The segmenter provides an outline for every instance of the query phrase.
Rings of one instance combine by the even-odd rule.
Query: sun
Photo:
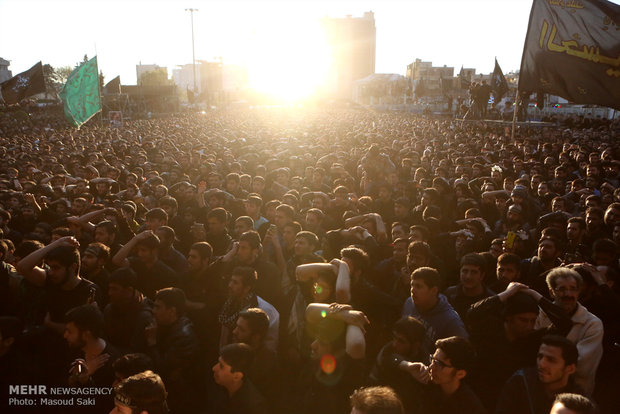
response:
[[[266,29],[253,33],[247,63],[249,86],[258,92],[286,102],[293,102],[305,99],[320,91],[326,79],[329,66],[329,50],[319,21],[290,21],[269,25]]]

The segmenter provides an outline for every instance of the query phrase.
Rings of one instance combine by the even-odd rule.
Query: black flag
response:
[[[460,88],[463,89],[469,89],[470,85],[470,80],[469,82],[466,78],[465,80],[465,75],[464,70],[462,65],[460,72],[458,76],[460,79]]]
[[[518,91],[542,92],[560,96],[574,103],[589,104],[596,104],[620,109],[620,20],[620,6],[604,0],[576,1],[566,2],[560,1],[534,0],[524,47],[521,65]]]
[[[505,93],[508,92],[508,84],[496,59],[495,60],[495,65],[491,81],[491,86],[493,93],[495,102],[498,103],[502,98]]]
[[[28,97],[40,93],[46,92],[42,63],[39,62],[28,70],[19,74],[0,84],[0,88],[4,101],[8,104],[15,104]]]
[[[104,88],[104,93],[107,94],[120,94],[121,92],[121,86],[120,75],[119,75],[106,84]]]

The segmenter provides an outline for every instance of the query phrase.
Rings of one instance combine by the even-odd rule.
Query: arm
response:
[[[333,259],[332,263],[337,260],[338,266],[338,274],[336,282],[336,292],[335,292],[337,303],[350,303],[351,299],[350,286],[350,275],[349,268],[346,262],[337,259]]]
[[[129,255],[138,242],[152,234],[152,231],[147,230],[135,236],[119,250],[113,258],[112,261],[116,266],[123,267],[129,267],[130,265],[128,258]]]
[[[33,194],[27,193],[25,194],[24,195],[24,200],[30,204],[33,208],[34,209],[37,216],[41,215],[41,208],[37,202],[35,197]]]
[[[38,266],[50,251],[58,247],[63,246],[80,247],[78,242],[73,236],[67,236],[59,239],[40,249],[33,252],[21,260],[17,265],[17,271],[27,280],[36,286],[40,287],[44,285],[46,280],[46,270]]]
[[[296,280],[301,282],[306,281],[315,280],[318,276],[318,272],[321,270],[325,270],[334,271],[334,266],[329,263],[311,263],[307,264],[298,265],[295,271],[296,276]]]
[[[348,325],[346,333],[346,352],[351,358],[356,359],[363,359],[365,356],[365,352],[366,346],[364,334],[361,328],[357,326],[353,325]]]

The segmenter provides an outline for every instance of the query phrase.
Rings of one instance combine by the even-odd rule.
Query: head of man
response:
[[[153,233],[144,238],[139,240],[136,244],[135,250],[137,256],[141,262],[148,266],[151,266],[156,263],[158,259],[159,251],[161,244],[160,239]]]
[[[551,409],[550,414],[597,414],[598,412],[596,405],[590,400],[588,398],[578,394],[568,393],[562,393],[557,395]]]
[[[461,258],[460,279],[461,285],[465,294],[480,294],[483,289],[482,283],[484,279],[486,262],[483,256],[477,253],[468,253]]]
[[[136,295],[136,289],[138,282],[136,273],[129,267],[120,268],[111,273],[108,282],[108,290],[109,302],[114,306],[122,306],[130,303]]]
[[[238,262],[244,265],[250,265],[258,258],[261,247],[261,243],[259,234],[254,230],[243,233],[239,238],[238,247],[237,249],[236,258]]]
[[[254,229],[254,222],[252,218],[248,216],[240,216],[235,220],[234,227],[234,232],[237,237],[246,232]]]
[[[176,239],[176,235],[175,231],[172,227],[166,226],[159,226],[155,232],[160,241],[160,252],[164,253],[171,249]]]
[[[218,361],[212,369],[215,382],[230,391],[239,388],[252,365],[254,355],[250,346],[244,343],[234,343],[224,346],[220,351],[220,355]]]
[[[230,297],[236,300],[241,300],[249,295],[253,290],[256,284],[257,278],[257,273],[253,268],[245,266],[240,266],[233,269],[231,277],[229,281],[228,288],[229,297]]]
[[[160,377],[151,371],[147,371],[128,377],[115,387],[114,409],[109,414],[168,414],[169,412],[166,400],[167,394],[164,384]]]
[[[186,297],[184,293],[181,289],[171,287],[169,288],[160,289],[155,296],[155,303],[153,313],[158,326],[168,326],[174,323],[185,313],[186,301]]]
[[[47,276],[52,284],[59,286],[69,285],[78,277],[81,265],[79,252],[77,248],[70,246],[59,246],[50,251],[45,257],[45,261],[48,266]]]
[[[502,253],[498,258],[497,262],[496,273],[497,279],[507,285],[512,282],[517,281],[520,277],[520,271],[519,267],[521,259],[518,255],[511,253]]]
[[[106,220],[97,224],[95,228],[95,232],[94,236],[96,242],[102,243],[108,246],[112,246],[115,240],[117,230],[116,226],[110,221]]]
[[[551,296],[556,304],[562,307],[567,313],[572,314],[576,307],[580,291],[583,284],[583,280],[580,274],[576,271],[568,268],[559,267],[550,271],[546,277],[546,282]]]
[[[506,300],[503,311],[504,325],[504,331],[509,341],[512,341],[526,337],[532,333],[539,313],[538,302],[525,292],[518,292]]]
[[[312,255],[315,250],[316,250],[319,243],[318,237],[314,233],[307,231],[301,231],[296,234],[294,242],[294,250],[295,256],[302,257],[306,257]]]
[[[153,208],[146,213],[145,217],[146,221],[145,224],[146,230],[156,231],[159,227],[167,224],[168,219],[168,215],[164,209],[160,208]]]
[[[410,356],[414,356],[419,350],[421,345],[424,341],[425,335],[425,329],[423,323],[419,320],[411,316],[404,316],[395,323],[392,329],[392,340],[391,345],[394,353],[405,357]]]
[[[150,370],[154,369],[154,364],[150,357],[142,353],[129,353],[131,354],[126,354],[118,358],[113,362],[112,367],[114,371],[115,379],[112,385],[116,387],[118,385],[125,379],[131,376]]]
[[[226,231],[226,225],[228,217],[227,211],[223,208],[219,207],[211,210],[207,215],[207,220],[208,232],[213,235],[223,235]]]
[[[249,197],[244,203],[245,211],[248,216],[255,220],[257,220],[260,216],[260,210],[262,206],[262,199],[255,195]]]
[[[597,207],[588,207],[586,210],[585,221],[586,219],[586,227],[588,232],[592,233],[598,230],[602,226],[604,221],[604,217],[603,210]]]
[[[436,349],[431,358],[431,364],[429,368],[431,381],[444,389],[458,387],[461,381],[471,369],[475,358],[475,352],[474,348],[469,341],[464,338],[454,336],[436,341]]]
[[[584,219],[580,217],[573,217],[568,220],[566,230],[566,236],[569,242],[579,243],[582,239],[585,234],[586,230],[586,223]]]
[[[82,349],[100,338],[103,332],[103,315],[97,306],[92,304],[86,304],[74,308],[67,312],[65,316],[65,326],[64,337],[69,347],[73,349]]]
[[[538,247],[538,252],[537,254],[542,263],[549,265],[554,263],[561,255],[561,251],[558,240],[554,238],[550,237],[543,237],[539,240]]]
[[[363,250],[357,247],[349,246],[350,247],[343,248],[340,252],[342,260],[348,264],[349,270],[352,282],[355,283],[359,280],[364,271],[370,267],[370,259],[367,253]]]
[[[250,345],[253,349],[257,349],[262,345],[263,341],[267,334],[269,326],[269,319],[265,312],[258,308],[250,308],[239,313],[236,323],[236,325],[232,333],[234,342],[241,342]]]
[[[283,225],[282,232],[282,236],[286,249],[294,248],[295,240],[297,234],[302,230],[302,226],[296,221],[292,221],[287,223]]]
[[[421,267],[416,269],[415,269],[411,275],[411,297],[417,309],[423,311],[428,310],[434,307],[438,301],[438,297],[441,280],[437,270],[429,267]]]
[[[199,272],[207,269],[211,259],[213,252],[213,250],[210,244],[206,242],[197,242],[192,245],[188,254],[187,259],[191,272]]]
[[[82,255],[81,260],[81,272],[86,276],[95,274],[103,269],[110,256],[110,248],[103,243],[95,242],[94,243],[90,243]]]
[[[415,225],[410,227],[409,232],[409,238],[411,242],[420,241],[424,242],[428,241],[429,235],[429,231],[427,227],[422,225]]]
[[[393,389],[385,386],[377,386],[373,387],[361,388],[354,391],[350,398],[351,407],[352,407],[350,414],[404,414],[404,409],[402,403]]]
[[[395,263],[401,266],[405,265],[407,260],[409,242],[408,238],[405,237],[396,239],[393,243],[392,254],[392,258]]]
[[[306,213],[305,221],[307,230],[314,232],[316,232],[320,230],[324,217],[324,213],[320,210],[316,208],[310,208]]]
[[[537,367],[539,380],[543,385],[547,391],[555,391],[563,388],[568,384],[569,378],[576,370],[576,366],[578,358],[578,351],[576,345],[564,337],[553,335],[546,335],[542,340],[537,357]]]
[[[277,226],[280,231],[284,231],[284,225],[293,221],[295,212],[293,208],[289,205],[285,204],[281,204],[276,207],[274,224]]]

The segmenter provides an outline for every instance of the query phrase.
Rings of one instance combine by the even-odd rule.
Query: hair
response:
[[[562,357],[565,361],[565,365],[577,364],[578,358],[578,350],[576,345],[566,338],[558,335],[545,335],[542,339],[541,344],[549,346],[561,348],[562,352]]]
[[[138,280],[137,275],[134,270],[128,267],[124,267],[114,270],[110,275],[108,281],[109,284],[117,284],[123,287],[129,287],[136,288],[138,284]]]
[[[319,246],[319,240],[316,234],[313,233],[309,231],[301,231],[296,234],[296,238],[300,238],[304,239],[311,245],[315,248]]]
[[[156,234],[152,233],[145,237],[147,238],[141,239],[136,243],[136,247],[144,247],[150,250],[158,250],[161,244],[159,237]]]
[[[99,222],[95,227],[95,229],[101,228],[105,229],[107,233],[114,235],[116,235],[117,231],[117,226],[112,222],[108,220],[106,220]]]
[[[77,248],[70,246],[59,246],[46,253],[45,260],[49,262],[52,261],[56,261],[60,263],[63,267],[69,267],[74,264],[77,264],[78,272],[80,265],[80,254]]]
[[[568,409],[573,411],[577,414],[596,414],[598,411],[597,406],[591,400],[584,396],[578,394],[570,393],[563,393],[556,395],[553,405],[560,403]]]
[[[325,215],[320,209],[316,208],[311,208],[307,210],[306,213],[314,214],[320,222],[322,222],[325,216]]]
[[[412,272],[411,277],[414,280],[422,280],[429,289],[435,287],[440,288],[441,283],[441,279],[439,274],[437,270],[433,268],[427,267],[421,267],[416,269]]]
[[[190,248],[190,250],[195,250],[201,258],[203,260],[210,260],[213,254],[213,249],[211,245],[207,242],[195,242]]]
[[[244,318],[248,323],[253,334],[259,335],[261,340],[265,338],[267,334],[269,326],[269,318],[265,312],[261,309],[257,308],[247,308],[249,309],[240,312],[238,316],[240,318]]]
[[[263,202],[261,197],[257,195],[250,195],[247,199],[246,201],[249,203],[254,205],[259,208],[262,207]]]
[[[55,227],[51,232],[52,235],[56,235],[60,237],[72,236],[75,234],[67,227]]]
[[[557,279],[572,278],[576,281],[578,289],[583,285],[583,279],[581,275],[575,270],[563,267],[556,267],[549,272],[546,277],[546,282],[549,289],[554,289],[557,283]]]
[[[513,265],[514,266],[519,270],[519,266],[521,261],[521,258],[517,255],[513,253],[504,253],[499,256],[497,260],[497,264],[509,265]]]
[[[391,387],[384,386],[376,386],[372,387],[361,388],[354,391],[350,398],[351,407],[364,414],[403,414],[404,410],[403,405],[398,396]]]
[[[169,412],[166,401],[167,395],[164,383],[159,376],[151,371],[147,371],[131,376],[123,380],[115,389],[115,400],[132,408],[132,414],[139,414],[144,411],[150,414],[168,414]]]
[[[426,257],[430,257],[432,253],[430,246],[427,242],[421,241],[413,241],[415,242],[411,242],[408,246],[408,255],[421,254],[425,255]]]
[[[130,353],[122,356],[115,360],[112,365],[114,372],[125,378],[141,373],[145,371],[154,369],[154,364],[150,357],[142,353]]]
[[[207,219],[214,218],[221,223],[226,223],[228,218],[228,214],[226,210],[223,208],[219,207],[210,211],[207,215]]]
[[[98,259],[102,259],[106,262],[110,257],[110,248],[104,244],[99,242],[93,242],[88,245],[88,246],[85,252],[90,252],[94,254]]]
[[[146,220],[153,219],[166,221],[167,223],[168,217],[168,213],[167,215],[166,211],[161,208],[153,208],[147,212],[145,216]]]
[[[97,306],[92,304],[86,304],[70,309],[65,315],[65,322],[67,323],[71,322],[81,331],[89,331],[94,338],[100,338],[103,332],[104,322],[103,315]]]
[[[292,220],[294,218],[295,212],[293,207],[287,204],[281,204],[276,207],[276,211],[279,212],[284,213],[288,218]]]
[[[287,223],[283,226],[284,228],[291,227],[296,235],[298,233],[302,230],[302,228],[301,224],[296,221],[292,221]]]
[[[39,241],[35,240],[24,240],[17,246],[14,252],[14,256],[22,258],[39,249],[44,247],[44,244]]]
[[[231,366],[231,372],[241,372],[245,378],[250,369],[254,358],[253,352],[249,345],[242,343],[234,343],[224,346],[220,351],[220,356],[227,364]]]
[[[568,219],[567,224],[573,223],[577,223],[582,231],[586,229],[586,222],[584,218],[580,217],[572,217]]]
[[[617,246],[615,242],[606,238],[602,238],[595,241],[592,248],[593,252],[602,253],[607,253],[615,255],[617,250]]]
[[[244,286],[253,289],[256,284],[257,280],[257,274],[256,270],[250,267],[246,266],[238,266],[233,269],[232,274],[233,276],[237,276],[241,277]]]
[[[370,259],[367,253],[363,250],[357,247],[349,246],[341,249],[340,253],[342,258],[346,258],[350,259],[353,263],[355,270],[359,270],[363,272],[370,267]]]
[[[404,316],[397,321],[393,326],[392,330],[396,332],[405,336],[410,344],[417,342],[423,343],[425,336],[425,328],[423,323],[419,320],[411,316]]]
[[[470,371],[473,367],[475,362],[475,350],[472,344],[467,339],[456,336],[440,339],[435,342],[436,348],[442,350],[450,360],[451,365],[460,370]]]
[[[469,265],[477,266],[481,272],[485,272],[487,264],[486,260],[484,258],[481,254],[477,253],[468,253],[462,257],[460,262],[460,266]]]
[[[242,222],[246,224],[248,226],[252,228],[254,225],[254,221],[251,217],[247,216],[240,216],[235,220],[235,224],[237,222]]]
[[[253,230],[250,230],[240,235],[239,240],[239,242],[245,241],[246,242],[250,245],[251,249],[255,250],[260,248],[261,244],[261,241],[259,233]]]
[[[181,289],[173,287],[169,287],[158,290],[155,295],[155,300],[160,300],[167,308],[174,307],[176,310],[177,316],[181,316],[185,313],[186,305],[186,298],[185,293]]]
[[[430,233],[428,227],[423,225],[414,225],[409,227],[409,232],[418,231],[421,233],[423,240],[428,240],[430,236]]]
[[[157,232],[161,232],[163,237],[160,238],[160,242],[163,244],[168,245],[172,245],[174,242],[176,236],[175,231],[172,227],[166,226],[160,226],[157,230]]]
[[[164,195],[159,201],[159,206],[163,209],[164,206],[170,207],[174,210],[178,209],[178,204],[177,200],[173,197],[168,195]]]

